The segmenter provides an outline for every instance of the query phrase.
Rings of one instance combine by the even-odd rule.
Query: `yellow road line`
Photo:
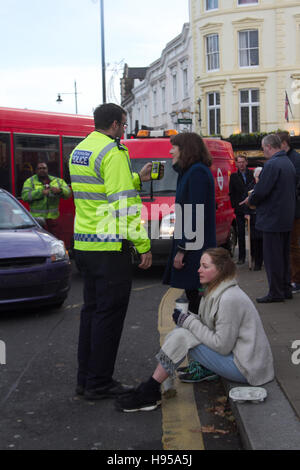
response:
[[[194,396],[192,385],[184,384],[177,380],[175,382],[177,393],[176,397],[171,399],[162,398],[162,420],[163,438],[162,438],[164,450],[204,450],[204,445],[200,422]],[[160,344],[162,344],[166,335],[174,326],[172,315],[176,299],[182,294],[182,290],[172,288],[167,291],[162,300],[159,307],[158,329],[160,334]]]

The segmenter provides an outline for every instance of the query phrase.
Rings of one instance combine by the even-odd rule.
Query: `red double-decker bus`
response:
[[[21,200],[21,193],[24,181],[35,173],[35,169],[38,161],[43,160],[48,164],[49,174],[62,178],[70,185],[70,180],[68,168],[68,160],[72,151],[78,143],[94,130],[94,122],[92,117],[9,108],[0,108],[0,187],[5,189]],[[60,216],[61,238],[69,249],[72,243],[74,211],[73,198],[60,201]]]
[[[68,163],[70,154],[78,143],[94,130],[94,122],[93,117],[14,109],[0,108],[0,188],[4,188],[20,199],[24,181],[35,173],[35,169],[38,161],[43,160],[48,164],[49,174],[62,178],[70,185],[70,180]],[[165,161],[165,176],[163,180],[144,184],[141,194],[143,205],[143,221],[148,227],[149,235],[152,240],[153,249],[159,263],[163,263],[169,252],[175,220],[173,206],[175,202],[176,182],[176,176],[171,167],[171,157],[169,153],[171,146],[169,137],[161,138],[153,138],[144,136],[133,140],[124,140],[125,145],[129,148],[133,170],[138,172],[144,164],[153,161]],[[230,174],[235,170],[234,158],[232,148],[229,143],[214,139],[204,139],[213,157],[212,171],[215,181],[217,214],[216,212],[217,238],[218,244],[229,248],[232,253],[236,243],[236,226],[234,213],[231,207],[228,192]],[[60,201],[60,218],[59,225],[61,229],[60,237],[65,243],[67,248],[72,247],[74,219],[75,212],[73,198]]]

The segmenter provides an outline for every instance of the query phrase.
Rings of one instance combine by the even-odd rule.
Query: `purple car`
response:
[[[33,305],[39,305],[52,304],[58,306],[62,304],[66,298],[70,287],[71,266],[68,254],[65,248],[64,243],[45,231],[23,206],[7,191],[0,189],[0,311],[21,307],[25,307]]]

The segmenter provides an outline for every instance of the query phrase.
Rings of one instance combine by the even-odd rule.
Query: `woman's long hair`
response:
[[[182,169],[187,169],[196,162],[200,162],[209,167],[212,165],[212,158],[209,151],[204,143],[203,139],[198,134],[194,133],[182,133],[172,136],[170,140],[172,145],[178,146],[180,150],[180,156],[178,162]]]
[[[213,290],[223,281],[235,278],[236,274],[236,266],[231,257],[229,251],[221,247],[215,248],[207,249],[202,255],[206,254],[210,256],[212,263],[216,266],[218,273],[217,277],[211,283],[207,284],[206,289],[206,294],[210,293]]]

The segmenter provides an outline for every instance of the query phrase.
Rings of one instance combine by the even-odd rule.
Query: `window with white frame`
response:
[[[259,41],[258,30],[247,30],[239,32],[239,63],[240,67],[244,67],[259,66]]]
[[[153,110],[155,116],[157,113],[157,92],[155,88],[153,91]]]
[[[173,101],[175,102],[177,99],[177,73],[173,73],[172,78],[173,95]]]
[[[165,86],[162,86],[161,90],[161,94],[162,108],[162,112],[166,112],[166,90]]]
[[[238,5],[242,5],[257,4],[258,2],[258,0],[238,0]]]
[[[240,91],[240,113],[241,129],[242,133],[251,133],[260,131],[260,94],[259,89],[244,89]]]
[[[206,37],[206,51],[207,65],[207,69],[208,71],[219,70],[220,66],[219,57],[219,38],[218,34],[212,34],[207,36]]]
[[[183,97],[186,98],[188,97],[188,71],[186,67],[182,72],[183,72]]]
[[[145,125],[149,125],[150,122],[148,112],[148,105],[146,104],[144,104],[144,123]]]
[[[218,135],[221,133],[220,130],[220,126],[221,122],[220,115],[221,108],[220,103],[220,93],[218,92],[211,92],[207,94],[208,117],[208,134],[211,135]]]
[[[206,10],[211,10],[218,9],[218,0],[205,0],[205,4]]]

